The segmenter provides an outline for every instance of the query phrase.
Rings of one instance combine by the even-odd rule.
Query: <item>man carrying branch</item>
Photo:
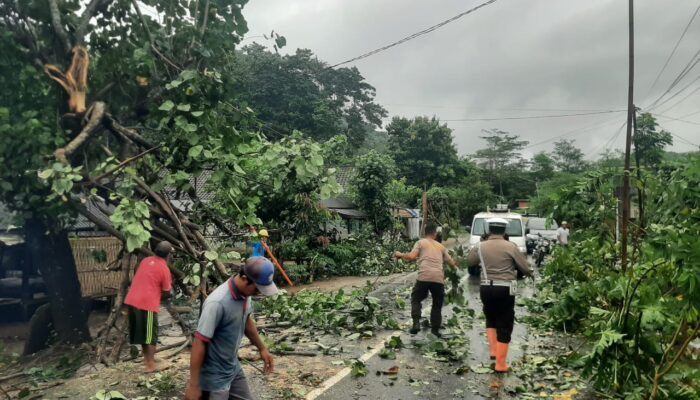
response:
[[[257,347],[264,362],[264,373],[273,372],[273,359],[258,333],[256,325],[251,315],[252,307],[252,296],[259,294],[270,296],[276,294],[278,290],[273,281],[274,268],[270,261],[262,257],[252,257],[247,259],[239,273],[222,284],[209,295],[203,304],[200,318],[191,351],[190,378],[185,395],[185,400],[253,400],[252,395],[237,356],[243,334]]]
[[[431,316],[431,332],[436,336],[441,337],[440,331],[442,318],[441,312],[445,296],[443,262],[447,262],[451,267],[456,268],[457,264],[449,254],[447,249],[440,243],[436,241],[437,233],[437,226],[433,223],[427,223],[425,227],[425,237],[417,242],[410,253],[404,254],[398,251],[394,253],[394,257],[407,261],[413,261],[418,260],[419,268],[417,280],[411,295],[411,313],[413,324],[410,333],[415,334],[420,331],[421,304],[430,291],[432,298]]]

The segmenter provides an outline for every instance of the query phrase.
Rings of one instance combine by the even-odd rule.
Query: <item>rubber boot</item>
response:
[[[507,372],[510,370],[506,362],[508,352],[509,344],[505,343],[497,342],[496,347],[496,357],[495,372]]]
[[[413,322],[412,327],[409,332],[413,335],[417,334],[420,330],[420,320],[418,319],[413,319]]]
[[[489,349],[490,359],[494,360],[495,358],[496,360],[496,354],[497,332],[495,328],[487,328],[487,334],[489,345]]]

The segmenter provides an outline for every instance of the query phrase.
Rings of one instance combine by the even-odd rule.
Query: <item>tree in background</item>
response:
[[[639,166],[650,168],[658,166],[662,161],[665,147],[673,145],[673,139],[672,134],[664,130],[658,131],[658,124],[653,116],[649,113],[641,113],[636,120],[636,129],[634,135],[634,146],[635,156]]]
[[[357,68],[328,68],[328,64],[321,61],[308,49],[298,49],[294,54],[282,55],[268,51],[263,45],[253,44],[236,51],[233,66],[237,79],[234,89],[239,99],[248,103],[265,123],[269,136],[289,135],[293,130],[297,130],[316,140],[323,141],[340,134],[346,135],[353,148],[360,146],[381,124],[381,119],[387,115],[385,109],[374,102],[375,88],[365,81]]]
[[[517,177],[514,181],[508,178],[521,176],[527,165],[521,154],[522,149],[529,143],[528,141],[520,140],[518,135],[512,135],[507,132],[495,129],[481,131],[487,135],[479,137],[487,142],[487,148],[478,150],[473,157],[479,161],[479,166],[484,170],[487,177],[494,189],[502,198],[506,198],[508,194],[512,193],[521,196],[523,194],[518,194],[510,187],[517,184]]]
[[[401,178],[392,180],[387,186],[387,195],[388,201],[392,206],[412,208],[419,208],[422,191],[419,187],[406,184],[406,177]]]
[[[561,139],[554,143],[554,149],[551,156],[555,163],[557,170],[569,173],[578,173],[583,171],[587,168],[587,164],[584,159],[584,155],[582,151],[574,145],[575,140]]]
[[[412,119],[394,117],[387,128],[390,139],[390,151],[398,170],[398,177],[405,177],[408,184],[424,188],[429,188],[434,185],[446,185],[453,181],[456,177],[455,167],[459,164],[456,147],[453,142],[452,131],[446,124],[441,124],[437,118],[419,117]]]
[[[391,158],[387,155],[371,151],[366,154],[358,157],[355,163],[355,173],[351,181],[353,189],[353,198],[359,208],[367,213],[373,223],[375,230],[380,233],[391,226],[391,205],[389,201],[389,192],[388,187],[395,175],[395,168]]]
[[[555,172],[555,162],[547,153],[543,152],[539,152],[531,159],[530,174],[535,182],[542,182],[546,181],[550,179],[554,176]]]

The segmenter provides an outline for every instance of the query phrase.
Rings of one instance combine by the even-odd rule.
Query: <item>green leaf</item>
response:
[[[46,180],[53,176],[54,172],[54,170],[52,169],[48,169],[41,171],[38,173],[38,177],[41,179]]]
[[[191,115],[195,117],[199,117],[203,115],[205,113],[202,111],[193,111],[192,110]]]
[[[190,111],[191,107],[190,104],[180,104],[177,106],[177,110],[181,111],[186,112]]]
[[[197,125],[189,123],[185,125],[184,124],[183,129],[187,132],[196,132],[198,128]]]
[[[203,253],[208,260],[213,261],[217,259],[218,259],[218,254],[216,251],[212,250],[208,250]]]
[[[203,149],[203,146],[201,145],[198,145],[191,147],[188,152],[188,156],[191,158],[195,158],[199,156]]]
[[[240,167],[238,163],[234,163],[233,168],[234,166],[234,169],[238,174],[245,175],[245,171]]]
[[[175,106],[174,102],[173,102],[170,100],[166,100],[159,108],[159,110],[163,111],[167,111],[165,112],[172,110]]]

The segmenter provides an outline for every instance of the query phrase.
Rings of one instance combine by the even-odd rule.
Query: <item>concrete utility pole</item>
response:
[[[635,117],[635,110],[633,98],[634,86],[634,23],[633,0],[629,0],[629,73],[628,96],[628,109],[624,166],[623,177],[622,204],[622,221],[621,266],[623,271],[627,271],[628,261],[628,251],[627,251],[629,227],[630,207],[630,198],[629,194],[630,190],[630,158],[632,135],[632,129]]]

